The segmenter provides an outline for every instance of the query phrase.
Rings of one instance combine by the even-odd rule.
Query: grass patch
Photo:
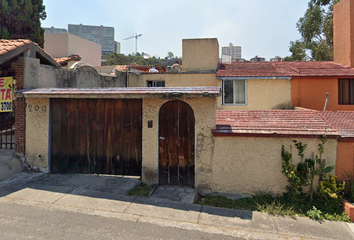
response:
[[[154,187],[156,185],[149,185],[142,183],[140,184],[139,184],[132,189],[127,192],[126,195],[129,196],[135,196],[144,197],[148,197],[150,193]]]
[[[272,215],[289,216],[295,218],[296,215],[310,218],[318,220],[325,219],[333,221],[338,221],[351,222],[348,216],[341,207],[336,210],[330,210],[315,201],[311,202],[306,196],[300,195],[293,196],[285,194],[281,196],[273,196],[270,194],[258,194],[252,197],[249,197],[233,200],[227,198],[223,196],[207,196],[197,202],[199,204],[210,206],[234,209],[246,210],[263,212]]]

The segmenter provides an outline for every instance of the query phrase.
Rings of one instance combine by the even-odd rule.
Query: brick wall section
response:
[[[345,200],[343,200],[343,207],[345,211],[348,215],[349,216],[351,221],[354,222],[354,206],[352,204]]]
[[[15,122],[15,152],[18,153],[25,154],[25,116],[26,102],[24,97],[19,97],[14,100]],[[16,84],[15,83],[16,90],[19,90],[24,88],[24,60],[23,58],[19,58],[16,62],[12,63],[12,68],[15,72],[15,76]]]
[[[25,116],[26,102],[24,97],[16,98],[14,102],[15,116],[15,152],[18,153],[25,154]]]

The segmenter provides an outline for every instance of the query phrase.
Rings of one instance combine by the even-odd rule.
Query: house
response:
[[[47,53],[35,43],[28,40],[18,39],[20,40],[0,40],[0,77],[12,77],[14,87],[19,90],[28,87],[25,83],[32,77],[37,75],[37,73],[33,71],[33,65],[35,64],[44,66],[50,68],[60,68],[59,64]],[[16,152],[24,153],[25,145],[22,139],[24,139],[25,124],[24,113],[26,106],[24,100],[20,98],[16,98],[13,103],[15,114],[15,142]],[[0,120],[4,121],[5,117],[1,117]],[[0,148],[3,146],[1,143]],[[7,114],[5,113],[0,113],[1,114]]]
[[[26,110],[26,157],[29,164],[49,171],[53,173],[81,173],[114,174],[141,176],[143,181],[149,183],[172,184],[194,186],[202,188],[209,185],[212,178],[210,170],[213,159],[213,140],[212,131],[215,127],[216,97],[220,95],[220,89],[216,87],[191,87],[169,88],[93,88],[89,89],[77,88],[40,88],[20,91],[16,94],[24,97],[28,106]]]
[[[14,81],[14,86],[17,90],[44,87],[96,87],[110,86],[113,87],[126,87],[126,75],[122,74],[115,76],[105,76],[101,75],[92,67],[81,63],[70,69],[62,69],[60,65],[45,51],[36,44],[28,40],[1,40],[0,41],[0,77],[13,77]],[[25,116],[26,108],[31,108],[35,111],[39,110],[39,105],[26,105],[25,99],[21,96],[17,96],[14,101],[15,121],[15,141],[16,153],[25,154],[25,134],[26,130],[25,125]]]
[[[286,151],[291,151],[290,146],[294,145],[293,140],[307,144],[307,149],[304,153],[304,158],[311,158],[313,153],[317,154],[318,144],[321,143],[320,138],[325,134],[328,139],[324,147],[325,151],[322,157],[326,159],[328,165],[335,164],[336,158],[337,141],[339,134],[321,115],[318,111],[284,110],[249,110],[245,111],[233,110],[218,110],[216,114],[216,128],[213,130],[214,142],[213,160],[211,170],[213,178],[211,187],[212,191],[219,192],[233,192],[249,194],[255,194],[261,192],[269,192],[275,194],[282,193],[287,183],[287,178],[282,174],[281,155],[281,149],[283,145]],[[297,154],[295,146],[293,146],[293,164],[295,165],[302,160]]]
[[[48,84],[38,79],[36,88],[18,91],[16,95],[25,99],[27,105],[26,114],[25,154],[29,164],[53,173],[86,173],[130,175],[139,176],[147,183],[171,184],[192,186],[204,191],[237,192],[251,194],[261,190],[267,190],[273,193],[281,193],[286,183],[286,179],[281,172],[281,159],[280,152],[282,145],[289,147],[296,140],[306,142],[310,149],[317,149],[320,137],[326,134],[329,138],[324,156],[330,164],[334,164],[336,159],[337,140],[341,135],[316,111],[284,110],[218,110],[220,106],[222,79],[216,78],[217,54],[211,59],[187,55],[183,56],[184,67],[188,71],[179,73],[142,73],[128,75],[128,87],[113,87],[96,84],[103,79],[90,77],[91,85],[81,86],[73,83],[69,88],[63,86],[66,81],[65,75],[56,80],[56,85],[50,77]],[[271,88],[279,81],[283,81],[283,88],[287,91],[287,101],[290,106],[291,92],[290,78],[264,79],[264,89],[268,88],[274,92],[284,90]],[[188,39],[183,42],[184,46],[193,48],[196,55],[203,53],[203,47],[196,51],[194,44],[200,42],[197,46],[214,46],[214,53],[218,48],[217,39],[208,39],[192,40]],[[165,79],[166,87],[131,86],[135,78],[137,84]],[[78,68],[88,71],[92,68],[78,64]],[[210,83],[211,86],[194,86]],[[178,88],[178,84],[190,84]],[[43,76],[52,76],[47,71]],[[306,157],[310,157],[313,152],[308,152]],[[46,87],[50,82],[52,87]],[[215,54],[206,53],[211,56]]]
[[[329,100],[327,104],[327,110],[354,110],[354,104],[351,103],[352,90],[349,88],[354,78],[354,69],[350,67],[334,62],[261,62],[257,63],[251,62],[238,62],[230,64],[220,64],[217,71],[216,78],[222,81],[223,93],[222,101],[220,109],[249,110],[256,110],[277,109],[299,107],[317,110],[323,110],[326,102],[327,97],[329,94]]]
[[[349,175],[354,176],[354,111],[326,111],[321,113],[324,118],[339,132],[340,136],[337,146],[336,166],[335,173],[339,179],[347,179]]]
[[[25,88],[16,93],[17,99],[23,99],[25,124],[25,133],[23,137],[24,151],[28,164],[53,173],[91,173],[141,176],[143,182],[150,183],[193,186],[202,191],[235,192],[253,194],[259,191],[268,191],[275,194],[283,191],[287,181],[281,170],[281,149],[283,145],[288,151],[294,140],[305,142],[310,150],[305,153],[305,158],[311,157],[318,147],[321,136],[326,135],[328,139],[323,156],[329,164],[336,164],[336,170],[341,171],[343,162],[349,148],[344,144],[346,137],[340,124],[336,125],[327,111],[323,114],[316,110],[292,110],[296,106],[306,108],[325,104],[325,99],[308,99],[300,93],[310,84],[314,94],[328,93],[326,86],[338,93],[338,79],[354,77],[353,69],[348,66],[333,62],[268,62],[219,64],[219,46],[216,38],[183,40],[183,72],[171,73],[134,72],[127,75],[123,71],[113,76],[101,75],[92,67],[80,63],[69,69],[48,68],[34,62],[31,66],[31,73],[24,83]],[[341,104],[331,102],[335,93],[329,92],[328,110],[340,108]],[[294,164],[301,160],[294,153]],[[348,115],[348,121],[353,117]]]

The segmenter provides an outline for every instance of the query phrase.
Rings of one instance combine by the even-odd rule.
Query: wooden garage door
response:
[[[116,100],[98,99],[51,99],[51,173],[88,173],[141,176],[141,160],[142,138],[141,132],[142,126],[142,101],[134,99],[133,100],[123,99]]]
[[[167,184],[172,185],[179,185],[194,186],[195,178],[194,150],[195,132],[195,120],[192,108],[187,103],[177,100],[176,100],[165,103],[160,109],[159,118],[159,184],[163,185]]]

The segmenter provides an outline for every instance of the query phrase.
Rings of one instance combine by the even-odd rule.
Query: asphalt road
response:
[[[199,231],[165,227],[152,224],[128,221],[105,217],[88,215],[80,213],[69,212],[57,210],[48,210],[31,206],[26,206],[14,204],[0,203],[0,240],[15,239],[37,239],[35,240],[44,239],[68,239],[81,240],[98,239],[102,240],[109,239],[162,239],[181,240],[191,239],[196,240],[227,239],[240,240],[246,238],[238,238],[221,235],[204,233]]]

